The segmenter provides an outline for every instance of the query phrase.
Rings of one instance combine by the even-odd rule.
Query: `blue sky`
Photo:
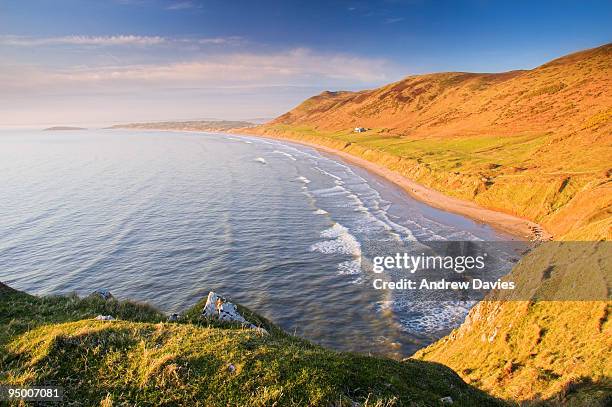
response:
[[[326,89],[362,89],[377,86],[413,74],[442,71],[478,71],[495,72],[533,67],[564,54],[612,41],[612,1],[430,1],[426,0],[326,1],[82,0],[33,1],[0,1],[0,84],[6,97],[0,102],[0,124],[112,122],[160,119],[271,117],[284,112],[304,98]]]

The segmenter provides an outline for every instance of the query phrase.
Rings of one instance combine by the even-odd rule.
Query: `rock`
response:
[[[179,315],[175,313],[174,313],[170,315],[168,319],[169,322],[175,322],[179,320]]]
[[[242,324],[251,324],[247,321],[246,321],[238,311],[235,304],[228,302],[222,302],[218,308],[218,316],[219,320],[223,321],[238,322]]]
[[[265,335],[269,335],[269,333],[266,329],[261,327],[257,327],[252,325],[251,327],[258,333],[263,336]]]
[[[99,316],[95,317],[95,320],[106,321],[111,321],[116,319],[110,315],[97,315]]]
[[[262,328],[256,326],[245,319],[238,311],[236,305],[219,296],[215,293],[210,291],[207,300],[203,309],[202,315],[207,318],[216,318],[222,321],[237,322],[250,328],[257,330],[258,333],[267,335],[268,331]]]
[[[222,321],[237,322],[244,324],[251,324],[242,317],[234,304],[219,296],[215,293],[211,291],[208,296],[206,303],[203,310],[203,315],[208,318],[213,318],[215,317]]]
[[[233,364],[229,364],[228,367],[228,371],[231,373],[235,372],[235,366]]]
[[[114,298],[110,291],[103,289],[98,289],[93,292],[92,292],[91,296],[96,296],[101,298],[105,300],[108,300]]]
[[[449,396],[447,396],[440,399],[440,400],[443,404],[448,405],[454,404],[453,403],[453,401],[451,397]]]
[[[202,313],[204,317],[210,318],[218,316],[217,305],[218,301],[224,301],[212,291],[210,291],[207,300]]]

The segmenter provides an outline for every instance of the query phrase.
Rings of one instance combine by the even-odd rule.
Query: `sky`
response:
[[[456,1],[402,0],[349,1],[121,0],[40,0],[18,1],[0,0],[0,125],[77,124],[103,125],[135,121],[206,119],[241,119],[270,118],[286,112],[304,99],[325,90],[358,90],[376,87],[415,74],[448,71],[496,72],[533,68],[561,55],[612,42],[612,1],[498,1],[488,0]]]

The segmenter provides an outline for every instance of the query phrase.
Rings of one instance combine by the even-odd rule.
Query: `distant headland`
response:
[[[47,131],[62,131],[81,130],[87,130],[87,128],[71,126],[52,126],[54,127],[49,127],[42,130]]]
[[[154,122],[134,123],[114,125],[110,128],[117,129],[140,129],[163,130],[196,131],[229,131],[233,129],[238,129],[252,127],[256,126],[256,124],[251,122],[245,121],[217,120],[194,120],[192,121],[176,121]]]

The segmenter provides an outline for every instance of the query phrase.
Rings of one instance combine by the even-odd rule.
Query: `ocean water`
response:
[[[420,307],[372,288],[362,266],[364,242],[394,239],[425,242],[433,240],[508,240],[509,236],[460,216],[439,211],[414,200],[387,181],[333,157],[307,147],[267,139],[206,133],[106,130],[47,132],[35,130],[0,130],[0,281],[34,294],[89,293],[98,288],[108,289],[117,297],[146,301],[167,312],[181,312],[213,290],[251,308],[290,332],[335,349],[403,357],[447,333],[461,322],[472,303],[466,302],[439,303]]]

